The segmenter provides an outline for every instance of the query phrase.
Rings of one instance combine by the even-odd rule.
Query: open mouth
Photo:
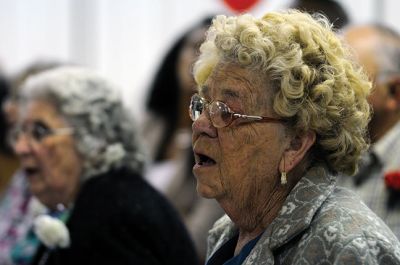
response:
[[[205,155],[201,154],[197,154],[198,158],[198,165],[203,166],[211,166],[216,164],[215,160],[214,160],[211,158]]]
[[[27,176],[29,177],[34,175],[38,173],[39,171],[39,169],[35,167],[25,167],[24,170]]]

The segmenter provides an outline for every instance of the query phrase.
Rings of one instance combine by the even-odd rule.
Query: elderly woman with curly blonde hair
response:
[[[261,20],[248,15],[233,17],[219,16],[215,18],[200,49],[201,54],[193,69],[198,88],[198,94],[193,95],[190,105],[190,115],[193,121],[193,147],[196,163],[193,169],[197,180],[197,191],[202,196],[216,199],[227,214],[216,222],[209,234],[208,265],[227,264],[400,264],[400,245],[396,238],[383,222],[368,209],[351,191],[336,187],[335,183],[338,173],[352,174],[357,171],[357,166],[360,156],[369,146],[365,136],[371,110],[367,101],[371,86],[363,72],[351,62],[349,53],[335,35],[324,17],[307,15],[297,11],[267,13]]]

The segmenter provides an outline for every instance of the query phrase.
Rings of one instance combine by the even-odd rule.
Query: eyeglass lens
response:
[[[52,134],[52,131],[44,122],[40,121],[36,121],[30,126],[17,126],[13,128],[10,132],[10,136],[9,136],[11,144],[14,145],[22,133],[24,133],[24,135],[29,137],[30,139],[36,141],[34,142],[39,142],[43,140],[47,136]]]
[[[215,101],[209,104],[209,114],[212,122],[215,127],[224,127],[230,124],[232,120],[232,113],[227,105],[219,101]],[[195,94],[191,99],[190,110],[190,116],[193,121],[197,120],[204,110],[204,109],[208,104],[199,95]]]
[[[232,114],[230,110],[227,105],[221,102],[217,101],[211,104],[209,110],[212,121],[215,127],[224,127],[230,124],[232,120]]]
[[[202,114],[205,103],[204,104],[203,100],[196,94],[192,96],[190,104],[189,114],[192,120],[194,121],[198,119],[201,114]]]

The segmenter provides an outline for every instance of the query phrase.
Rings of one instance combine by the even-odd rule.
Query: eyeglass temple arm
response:
[[[54,133],[58,135],[67,134],[72,134],[74,131],[74,129],[70,127],[66,127],[68,128],[59,128],[55,130],[54,129]]]
[[[279,122],[284,122],[284,120],[276,118],[265,117],[259,116],[247,115],[235,113],[234,112],[233,116],[235,119],[238,118],[250,119],[251,120],[257,121],[274,122],[281,123]]]

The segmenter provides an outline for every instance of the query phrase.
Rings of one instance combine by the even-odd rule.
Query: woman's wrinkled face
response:
[[[242,119],[237,119],[227,127],[216,129],[210,121],[208,111],[204,111],[197,120],[193,122],[193,145],[196,162],[193,171],[197,179],[197,189],[199,194],[208,198],[215,198],[219,201],[228,200],[241,207],[246,207],[255,203],[256,198],[268,199],[280,184],[279,165],[286,140],[284,126],[280,123],[270,123],[248,122]],[[269,87],[267,81],[252,71],[246,69],[234,64],[219,64],[208,78],[204,86],[200,88],[199,94],[209,102],[218,100],[224,102],[235,112],[243,114],[265,116],[280,118],[273,114],[269,96]]]
[[[31,192],[43,203],[48,207],[53,208],[59,203],[68,204],[73,200],[79,185],[79,180],[82,169],[82,162],[76,148],[76,143],[73,137],[73,132],[65,128],[71,129],[63,117],[59,114],[54,105],[46,101],[38,101],[29,101],[20,116],[20,127],[22,131],[16,138],[14,145],[14,149],[20,159],[22,168],[25,172],[30,186]]]

